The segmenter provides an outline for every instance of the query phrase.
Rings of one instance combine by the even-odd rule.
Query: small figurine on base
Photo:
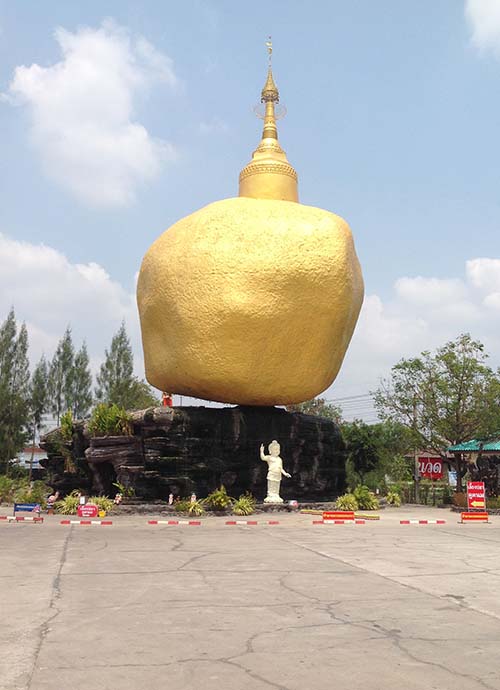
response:
[[[267,483],[267,495],[263,503],[273,503],[282,504],[283,500],[279,494],[281,480],[282,476],[289,478],[292,476],[284,470],[282,460],[280,456],[280,445],[275,439],[268,445],[269,455],[265,455],[264,450],[264,444],[260,445],[260,456],[261,460],[267,462],[268,466]]]
[[[47,514],[54,514],[54,510],[55,504],[59,499],[59,491],[56,491],[56,492],[48,497],[47,502]]]
[[[167,407],[173,407],[173,395],[169,393],[166,392],[162,392],[162,406]]]

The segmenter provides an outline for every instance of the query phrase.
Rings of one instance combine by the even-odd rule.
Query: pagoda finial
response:
[[[279,103],[279,92],[274,80],[272,72],[272,41],[270,35],[266,44],[268,52],[268,73],[266,82],[261,92],[261,103],[265,103],[264,129],[263,127],[262,139],[271,139],[278,140],[278,135],[276,121],[275,103]]]
[[[272,55],[273,47],[270,35],[266,44],[268,55],[268,72],[266,82],[261,92],[261,105],[256,110],[258,116],[263,118],[264,124],[261,141],[252,156],[252,161],[240,172],[239,196],[298,201],[297,178],[296,172],[289,163],[285,154],[278,141],[278,134],[276,120],[287,111],[281,107],[281,113],[276,113],[276,106],[279,102],[279,92],[274,80],[272,72]]]
[[[268,52],[268,73],[266,82],[261,93],[261,102],[266,103],[270,102],[275,103],[279,102],[279,92],[273,78],[272,69],[272,57],[273,47],[271,37],[269,35],[268,40],[265,44]]]
[[[272,38],[271,36],[268,36],[268,39],[265,44],[268,51],[268,55],[269,67],[271,67],[273,49]]]

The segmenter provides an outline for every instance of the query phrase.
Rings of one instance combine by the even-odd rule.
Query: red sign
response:
[[[323,511],[323,520],[354,520],[355,516],[354,511],[342,511]]]
[[[485,486],[484,482],[476,482],[468,481],[467,484],[467,490],[468,510],[485,510],[486,506],[485,491]]]
[[[419,470],[420,476],[424,478],[434,479],[432,480],[442,479],[443,475],[443,464],[441,458],[433,457],[418,457]]]
[[[489,516],[488,512],[461,512],[461,523],[472,522],[489,522]]]
[[[98,516],[98,506],[94,504],[89,503],[82,505],[78,506],[77,513],[79,517],[93,518]]]

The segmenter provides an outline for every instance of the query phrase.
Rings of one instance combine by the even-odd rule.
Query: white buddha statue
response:
[[[275,439],[268,445],[269,455],[264,454],[264,444],[260,445],[260,456],[261,460],[267,462],[268,466],[267,483],[267,495],[263,502],[267,503],[283,503],[283,499],[279,496],[280,485],[282,476],[289,478],[292,476],[284,470],[282,460],[280,456],[280,445]]]

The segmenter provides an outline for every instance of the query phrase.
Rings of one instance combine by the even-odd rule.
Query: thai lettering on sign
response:
[[[443,464],[441,458],[431,457],[419,457],[418,459],[420,476],[424,478],[435,479],[442,479],[443,475]]]
[[[86,503],[88,504],[78,506],[77,513],[79,517],[85,517],[90,518],[97,517],[98,513],[98,506],[94,504]]]
[[[485,486],[484,482],[473,482],[469,481],[467,484],[467,490],[468,510],[480,509],[484,510],[486,506],[485,493]]]

